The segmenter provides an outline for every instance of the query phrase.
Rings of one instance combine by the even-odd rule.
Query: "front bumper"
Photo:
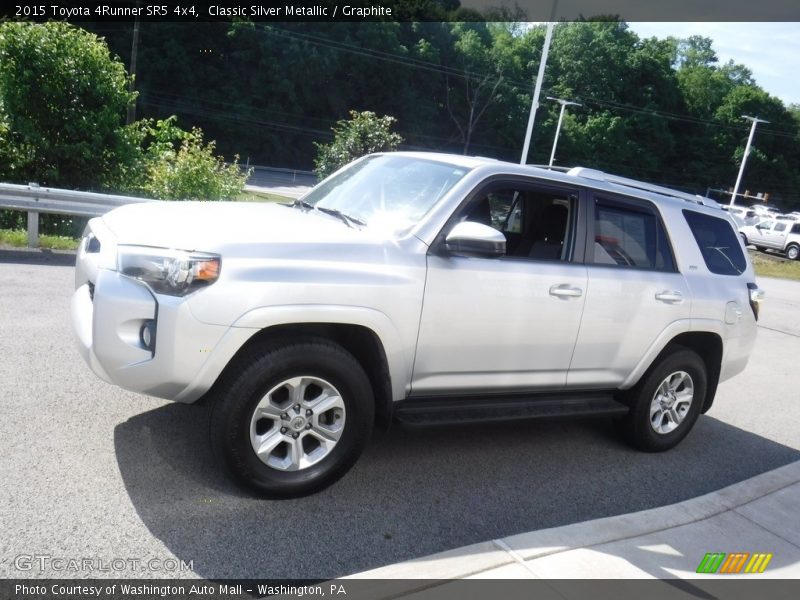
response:
[[[186,298],[156,295],[144,284],[106,267],[114,263],[106,257],[86,252],[86,243],[82,243],[78,253],[76,268],[76,289],[71,300],[71,320],[80,353],[95,374],[105,381],[129,390],[181,402],[193,402],[208,390],[236,352],[256,330],[207,324],[197,320],[192,314]],[[155,341],[153,350],[146,348],[140,336],[142,325],[152,321],[155,333]]]

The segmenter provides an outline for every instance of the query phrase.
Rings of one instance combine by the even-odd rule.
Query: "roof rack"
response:
[[[569,167],[557,165],[533,164],[527,164],[524,166],[530,166],[542,169],[555,171],[560,172],[568,173],[568,172],[575,167]]]
[[[617,185],[650,192],[691,202],[697,204],[719,208],[720,204],[709,198],[678,191],[670,188],[637,180],[614,175],[597,170],[584,167],[574,167],[566,173],[570,175],[609,183]]]

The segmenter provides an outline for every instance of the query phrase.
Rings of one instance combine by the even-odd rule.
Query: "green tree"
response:
[[[129,79],[122,63],[110,53],[106,44],[97,36],[63,22],[39,24],[20,22],[0,23],[0,137],[0,166],[2,179],[24,182],[34,181],[44,185],[86,188],[104,188],[116,185],[117,165],[130,161],[137,151],[132,137],[124,126],[125,110],[135,96],[128,91]]]
[[[330,144],[315,144],[318,151],[315,161],[315,171],[320,178],[325,177],[353,160],[369,153],[395,150],[404,141],[399,134],[392,132],[396,119],[390,116],[379,117],[372,111],[350,111],[350,120],[340,120],[333,129],[334,139]]]
[[[496,55],[492,37],[486,24],[482,23],[456,23],[453,28],[454,42],[452,48],[455,60],[462,74],[455,76],[447,76],[446,87],[446,105],[447,111],[458,132],[464,155],[468,153],[473,136],[480,121],[487,109],[498,100],[498,90],[504,79],[502,64]]]
[[[136,96],[128,92],[129,78],[121,61],[111,54],[103,39],[66,23],[52,22],[46,24],[6,23],[0,24],[0,179],[25,182],[32,181],[56,187],[103,189],[148,195],[164,199],[229,199],[239,194],[248,175],[216,154],[215,142],[205,143],[200,129],[185,131],[177,127],[175,117],[159,120],[146,119],[128,126],[124,124],[126,109]]]
[[[771,197],[787,206],[796,204],[797,190],[800,186],[800,157],[797,152],[797,124],[791,112],[785,108],[782,102],[754,85],[743,85],[733,88],[716,111],[715,119],[728,126],[719,130],[714,138],[719,154],[723,156],[721,163],[727,176],[727,181],[732,181],[741,162],[750,124],[742,119],[742,115],[753,115],[765,119],[770,123],[760,125],[755,136],[742,182],[742,191],[748,189],[754,192],[769,192]],[[792,131],[796,132],[794,136],[786,134]]]

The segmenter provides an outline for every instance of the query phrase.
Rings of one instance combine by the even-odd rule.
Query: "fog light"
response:
[[[144,348],[154,353],[155,335],[155,320],[146,320],[140,330],[140,340]]]

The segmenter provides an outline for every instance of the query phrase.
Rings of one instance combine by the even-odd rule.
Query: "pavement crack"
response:
[[[752,523],[761,529],[782,540],[794,547],[800,549],[800,546],[794,542],[788,539],[780,534],[775,532],[744,514],[739,511],[741,506],[731,510],[746,520]]]
[[[515,551],[506,543],[501,539],[493,539],[492,543],[496,546],[504,551],[512,557],[515,562],[519,564],[528,571],[533,578],[540,579],[539,575],[528,565],[524,558]]]
[[[760,324],[756,327],[763,329],[778,333],[779,333],[793,337],[800,338],[800,334],[797,334],[770,327],[765,326]]]

